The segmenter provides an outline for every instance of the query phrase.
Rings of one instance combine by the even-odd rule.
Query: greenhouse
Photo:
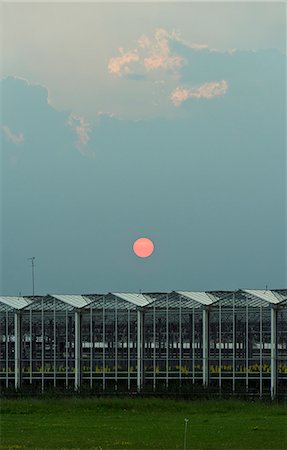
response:
[[[7,296],[0,297],[0,372],[2,389],[13,387],[19,389],[28,385],[40,386],[43,392],[49,387],[71,388],[78,390],[85,386],[90,388],[102,390],[122,390],[136,392],[144,390],[155,391],[159,389],[195,385],[219,391],[228,389],[232,392],[252,392],[261,397],[268,394],[273,398],[287,393],[287,290],[252,290],[240,289],[235,291],[189,292],[177,291],[165,293],[118,293],[79,295],[56,295],[11,297]]]

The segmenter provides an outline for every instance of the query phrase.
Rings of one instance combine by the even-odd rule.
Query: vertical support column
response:
[[[271,383],[270,388],[271,394],[271,398],[273,401],[276,397],[277,379],[277,338],[276,340],[277,332],[277,311],[274,305],[271,308]]]
[[[127,311],[128,317],[127,321],[128,319],[127,337],[127,361],[128,379],[128,390],[130,390],[130,307]]]
[[[246,298],[246,343],[245,341],[246,355],[246,392],[248,392],[249,378],[249,320],[248,301],[248,295]]]
[[[203,314],[202,318],[203,328],[203,386],[208,386],[208,376],[209,366],[208,362],[209,362],[208,358],[209,352],[208,353],[209,347],[209,335],[208,331],[209,327],[209,312],[207,308],[203,308]]]
[[[75,390],[77,390],[80,388],[81,376],[81,319],[79,311],[75,312],[75,344],[74,342],[75,348]]]
[[[219,344],[219,388],[221,392],[222,382],[222,373],[221,369],[222,363],[222,326],[221,307],[221,300],[219,300],[219,340],[218,338]]]
[[[69,344],[68,326],[68,309],[66,309],[65,325],[65,329],[66,333],[65,334],[65,338],[66,360],[66,389],[68,386],[68,380],[69,362],[68,357],[70,352],[70,348],[68,347],[72,344],[70,342]]]
[[[179,313],[179,379],[180,385],[181,387],[182,371],[182,296],[180,296]]]
[[[56,300],[54,297],[54,313],[53,317],[54,325],[54,361],[54,369],[53,373],[54,383],[54,387],[56,387],[56,354],[57,348],[56,331]]]
[[[235,391],[235,364],[236,366],[235,356],[236,348],[235,350],[236,344],[236,331],[235,312],[235,295],[233,292],[232,316],[232,336],[233,334],[232,340],[233,354],[232,358],[233,362],[232,367],[232,388],[233,394]]]
[[[3,341],[5,334],[5,319],[4,321],[3,332],[2,330],[2,326],[1,319],[2,313],[0,316],[0,334],[2,337],[2,342],[4,342],[4,339]],[[1,361],[0,368],[1,366],[1,371],[2,373],[3,369],[4,368],[5,371],[5,367],[4,367],[2,367],[2,363],[4,362],[4,359],[2,355],[2,348],[1,348],[2,346],[0,344],[0,355]],[[4,319],[4,316],[3,317]]]
[[[263,334],[262,313],[262,306],[260,306],[260,343],[260,399],[262,399],[263,390],[262,381],[262,368],[263,364],[262,357],[263,339]]]
[[[29,324],[30,342],[30,356],[29,360],[30,374],[29,376],[30,380],[30,384],[32,384],[32,380],[33,364],[32,359],[33,361],[33,345],[32,338],[33,340],[32,325],[32,306],[30,306],[29,313]]]
[[[141,342],[141,310],[138,310],[137,313],[137,391],[140,392],[141,388]]]
[[[193,305],[192,314],[192,341],[191,346],[192,344],[192,373],[193,385],[195,382],[195,309]]]
[[[154,300],[153,305],[153,389],[155,392],[156,388],[156,311],[155,304],[156,300]]]
[[[9,384],[9,380],[8,376],[9,372],[9,315],[7,310],[6,312],[6,336],[5,341],[6,359],[6,388],[8,388]]]
[[[103,366],[103,390],[105,390],[105,367],[106,363],[105,358],[105,343],[106,345],[105,338],[105,296],[103,296],[103,331]]]
[[[45,344],[44,340],[45,336],[44,323],[44,300],[42,299],[41,318],[42,337],[42,342],[41,351],[42,355],[41,362],[42,367],[41,368],[41,376],[42,392],[44,392],[44,374],[45,356]]]
[[[91,305],[90,310],[90,388],[92,388],[93,382],[93,354],[94,348],[93,331],[93,326],[92,328],[93,322],[93,310]]]
[[[14,352],[15,358],[15,389],[16,389],[20,388],[21,382],[21,366],[20,362],[21,350],[21,320],[20,315],[17,311],[14,315],[14,322],[15,344],[15,354]]]
[[[166,294],[166,388],[168,388],[169,376],[169,309],[168,298],[168,294]]]
[[[116,296],[115,307],[115,340],[114,344],[115,354],[115,390],[117,390],[118,386],[117,387],[118,379],[118,300]]]
[[[146,346],[145,337],[145,312],[143,309],[141,312],[141,386],[142,388],[145,383],[145,361],[146,353],[145,344]]]

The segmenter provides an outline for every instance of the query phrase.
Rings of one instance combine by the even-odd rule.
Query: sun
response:
[[[153,252],[154,250],[154,246],[153,242],[149,239],[144,237],[141,237],[136,240],[133,245],[133,250],[136,255],[141,258],[145,258],[150,256]]]

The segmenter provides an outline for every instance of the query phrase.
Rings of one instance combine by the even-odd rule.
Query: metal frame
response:
[[[92,389],[95,379],[102,379],[102,389],[106,388],[107,379],[113,382],[116,390],[120,382],[125,382],[128,390],[132,390],[134,385],[139,392],[145,383],[151,382],[151,389],[155,391],[161,379],[167,387],[176,379],[181,385],[184,379],[193,383],[200,382],[206,387],[216,379],[220,391],[227,380],[232,380],[232,391],[236,392],[241,382],[245,384],[247,392],[258,383],[258,394],[261,398],[266,392],[266,385],[269,381],[270,395],[273,400],[287,382],[287,344],[284,340],[287,335],[284,331],[287,327],[287,314],[280,313],[280,327],[277,323],[278,311],[287,311],[287,290],[238,290],[234,291],[194,292],[175,291],[168,293],[146,294],[122,293],[111,293],[104,295],[75,296],[67,295],[53,295],[29,297],[0,297],[0,314],[2,326],[0,383],[8,389],[11,380],[17,389],[27,382],[31,384],[39,381],[43,390],[51,384],[55,387],[64,383],[66,388],[73,379],[76,391],[87,381]],[[102,368],[94,371],[95,360]],[[211,336],[211,322],[217,337]],[[280,344],[278,344],[278,333],[281,333]],[[281,384],[277,383],[279,370]],[[82,361],[87,362],[87,367],[83,367]],[[109,336],[113,336],[113,342],[109,342]],[[165,356],[161,351],[165,348]],[[83,326],[86,330],[83,336]]]

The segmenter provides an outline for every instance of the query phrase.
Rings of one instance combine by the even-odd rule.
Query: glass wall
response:
[[[1,386],[7,387],[14,384],[15,374],[15,341],[14,318],[14,313],[10,311],[4,309],[0,311],[0,372]]]
[[[180,382],[183,380],[190,380],[194,382],[202,379],[202,309],[193,307],[188,308],[186,304],[186,300],[179,295],[175,302],[174,296],[170,297],[166,295],[160,298],[147,308],[144,314],[144,368],[145,380],[152,380],[155,389],[158,381],[168,386],[170,380],[176,380]]]
[[[211,308],[210,314],[209,337],[209,365],[210,379],[215,381],[220,389],[225,380],[228,380],[233,391],[257,391],[262,395],[265,386],[264,379],[270,379],[271,359],[271,316],[269,307],[256,306],[248,302],[248,298],[239,298],[232,295],[229,299],[219,302]]]
[[[243,291],[200,296],[196,293],[180,293],[176,292],[147,295],[138,301],[134,294],[117,294],[82,296],[34,297],[26,306],[16,309],[12,300],[0,299],[0,373],[1,387],[17,386],[30,384],[41,385],[43,390],[50,386],[75,387],[85,385],[97,389],[150,390],[199,384],[209,385],[216,389],[257,394],[261,396],[271,391],[271,386],[275,385],[275,393],[286,392],[287,376],[287,302],[281,292],[277,302]],[[79,325],[76,331],[76,313],[79,317]],[[17,342],[14,329],[19,329]],[[19,373],[16,378],[15,368],[19,367]]]
[[[126,389],[130,389],[131,383],[137,379],[137,312],[136,308],[112,295],[106,296],[102,296],[81,311],[81,331],[82,351],[81,363],[82,379],[92,387],[95,383],[103,389],[108,385],[112,384],[115,388],[122,387]]]
[[[277,334],[278,356],[277,366],[278,374],[278,390],[284,392],[286,395],[287,391],[287,301],[278,309],[277,322]]]

